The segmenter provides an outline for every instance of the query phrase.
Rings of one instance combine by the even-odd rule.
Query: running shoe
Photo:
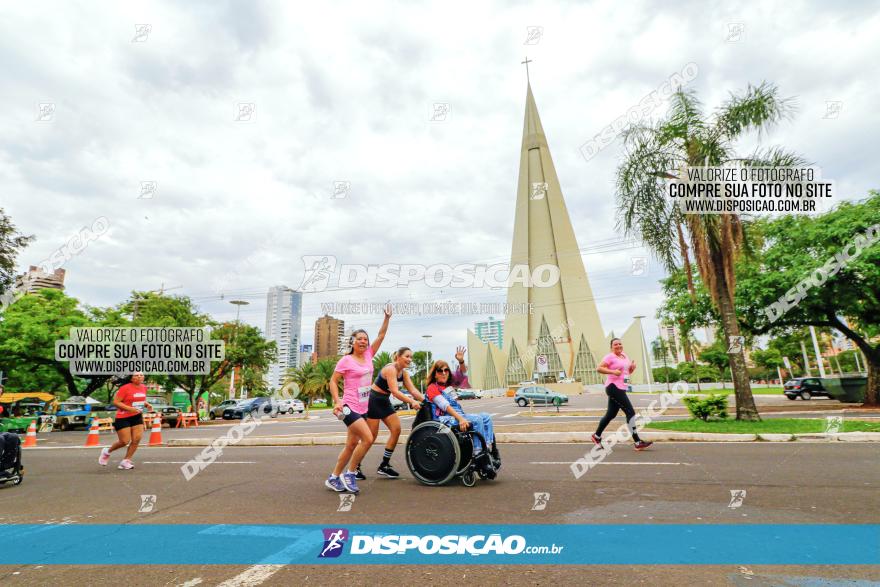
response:
[[[601,437],[597,436],[594,432],[591,436],[592,441],[597,445],[601,447],[602,447],[601,441]]]
[[[339,492],[344,492],[345,488],[340,477],[333,478],[331,475],[325,482],[325,486],[334,491]]]
[[[359,480],[366,480],[366,477],[362,471],[360,465],[358,465],[356,472],[356,479]]]
[[[645,441],[639,440],[641,441],[636,442],[634,447],[636,451],[640,451],[648,448],[654,443],[651,441]]]
[[[380,465],[377,471],[377,474],[383,476],[390,478],[397,478],[401,475],[397,472],[389,465]]]
[[[127,459],[123,459],[120,463],[118,467],[120,469],[124,469],[129,470],[134,468],[134,466],[131,460]]]
[[[110,454],[109,448],[105,447],[102,451],[99,457],[98,461],[99,465],[104,466],[108,464],[110,458]]]
[[[356,473],[352,472],[345,472],[340,478],[346,490],[352,493],[358,494],[359,490],[356,480]]]

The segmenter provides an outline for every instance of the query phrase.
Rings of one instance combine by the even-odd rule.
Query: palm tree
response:
[[[375,373],[379,373],[380,370],[387,365],[392,362],[391,354],[385,351],[382,351],[374,356],[372,361],[374,370]]]
[[[307,380],[304,387],[304,391],[310,402],[320,397],[329,398],[329,383],[334,371],[337,361],[333,358],[326,358],[317,362],[314,367]]]
[[[737,158],[734,154],[734,142],[745,132],[756,130],[760,133],[792,114],[793,106],[790,100],[780,98],[776,87],[765,82],[756,87],[749,85],[741,95],[732,94],[711,118],[706,117],[701,104],[693,91],[680,89],[672,97],[667,117],[654,124],[633,126],[624,133],[625,159],[617,171],[617,194],[620,222],[628,236],[638,236],[670,272],[682,263],[688,276],[689,291],[695,301],[690,257],[691,251],[700,275],[720,313],[725,340],[741,335],[732,299],[735,289],[734,263],[747,246],[742,219],[735,214],[684,214],[666,198],[666,180],[678,178],[672,173],[685,167],[720,166],[734,162],[749,166],[796,166],[804,163],[802,158],[777,147],[756,152],[751,157]],[[760,420],[750,387],[743,351],[729,353],[736,400],[737,420]]]

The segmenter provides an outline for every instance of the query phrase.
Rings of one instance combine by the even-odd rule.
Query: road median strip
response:
[[[798,441],[805,442],[880,442],[880,432],[857,432],[830,434],[814,433],[792,434],[710,433],[674,432],[660,431],[644,431],[639,434],[645,439],[654,441],[697,442],[755,442],[759,441],[776,442]],[[242,439],[235,446],[290,446],[341,445],[345,443],[347,437],[340,435],[301,435],[297,436],[252,437]],[[496,436],[498,443],[590,443],[590,432],[498,432]],[[167,440],[166,446],[207,446],[214,442],[214,438],[180,438]],[[401,435],[400,442],[405,443],[408,435]]]

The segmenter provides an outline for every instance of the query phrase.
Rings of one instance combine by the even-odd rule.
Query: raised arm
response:
[[[467,373],[467,366],[464,360],[464,355],[466,351],[466,347],[460,346],[456,348],[455,357],[459,365],[459,369],[463,375]]]
[[[392,312],[390,304],[387,304],[384,311],[384,318],[382,326],[381,326],[377,335],[371,345],[371,354],[376,355],[386,335]]]

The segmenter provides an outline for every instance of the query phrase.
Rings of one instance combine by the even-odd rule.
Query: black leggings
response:
[[[621,408],[625,415],[634,440],[638,442],[640,439],[635,428],[633,419],[635,415],[635,411],[627,395],[626,391],[618,388],[612,383],[607,386],[605,391],[608,398],[608,405],[606,413],[600,421],[596,431],[596,435],[601,437],[603,431],[608,425],[618,414]]]

